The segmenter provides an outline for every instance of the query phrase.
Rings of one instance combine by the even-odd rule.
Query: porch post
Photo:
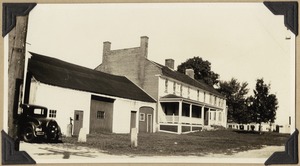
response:
[[[204,104],[201,109],[201,112],[202,122],[203,127],[205,122],[205,118],[204,115],[205,117],[204,110]]]
[[[218,110],[216,108],[215,113],[215,124],[217,121],[217,126],[219,122],[218,117],[219,117],[218,114]]]
[[[178,128],[177,133],[180,134],[182,133],[181,123],[182,111],[182,101],[179,101],[179,108],[178,121]]]
[[[211,118],[211,112],[209,107],[208,109],[208,125],[211,125],[211,120],[210,122]]]
[[[192,104],[190,104],[189,111],[190,125],[192,125],[192,108]],[[192,131],[192,126],[190,127],[190,131]]]

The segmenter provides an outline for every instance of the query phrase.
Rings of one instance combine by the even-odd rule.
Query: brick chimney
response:
[[[146,36],[142,36],[141,38],[140,45],[142,55],[146,57],[147,59],[148,49],[148,39],[150,39]]]
[[[111,49],[111,42],[107,41],[106,41],[104,42],[103,43],[103,55],[106,55]]]
[[[170,68],[171,69],[175,70],[174,69],[174,60],[172,59],[165,59],[165,66]]]
[[[194,70],[190,68],[185,70],[185,74],[189,76],[190,78],[194,79]]]

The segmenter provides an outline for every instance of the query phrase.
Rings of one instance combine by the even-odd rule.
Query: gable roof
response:
[[[105,73],[77,65],[66,62],[58,59],[45,56],[30,52],[32,56],[28,61],[28,71],[33,75],[35,79],[43,83],[51,85],[56,86],[78,90],[101,94],[118,97],[135,100],[149,102],[155,102],[155,100],[147,94],[141,89],[125,77],[123,76],[118,76]]]
[[[225,98],[222,94],[218,92],[215,88],[205,83],[201,80],[197,80],[193,79],[185,74],[179,72],[174,70],[172,70],[169,68],[153,61],[151,61],[160,67],[162,71],[162,75],[163,75],[170,78],[177,80],[190,85],[204,90],[212,93],[213,94],[217,95],[217,96]]]

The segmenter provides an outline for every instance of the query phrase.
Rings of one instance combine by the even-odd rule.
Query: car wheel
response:
[[[33,127],[29,126],[28,126],[24,128],[23,135],[23,140],[26,142],[31,142],[35,139]]]
[[[50,121],[48,124],[47,128],[48,130],[47,135],[48,141],[53,142],[59,141],[58,140],[59,135],[58,129],[59,131],[58,126],[58,124],[54,121]]]

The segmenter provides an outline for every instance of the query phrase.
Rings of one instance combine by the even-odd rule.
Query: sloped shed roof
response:
[[[31,57],[28,62],[28,71],[33,75],[35,79],[43,83],[55,86],[84,91],[100,94],[118,97],[135,100],[149,102],[154,102],[156,101],[152,98],[141,89],[125,77],[113,75],[94,70],[53,58],[41,55],[35,53],[31,53]]]

